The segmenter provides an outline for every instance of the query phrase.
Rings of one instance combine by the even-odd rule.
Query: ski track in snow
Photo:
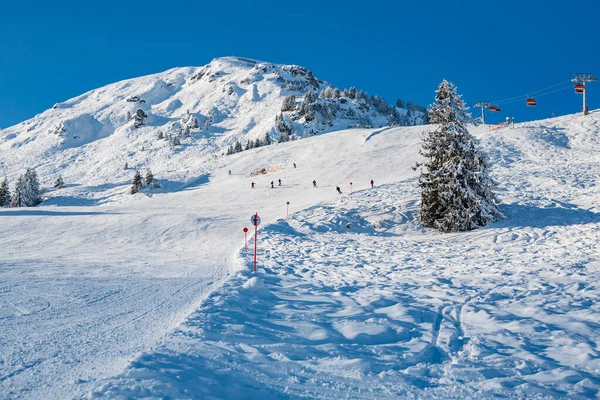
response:
[[[440,234],[418,226],[418,192],[414,178],[338,198],[337,202],[314,206],[260,229],[258,274],[251,273],[252,255],[242,250],[245,269],[232,276],[156,350],[144,354],[117,377],[110,379],[90,393],[89,398],[343,398],[561,398],[586,399],[600,396],[599,322],[599,265],[597,243],[600,219],[596,204],[599,192],[595,183],[600,160],[599,117],[575,129],[576,116],[557,120],[566,134],[556,134],[557,128],[531,123],[483,136],[483,143],[495,164],[506,219],[478,231],[456,234]]]
[[[215,161],[201,172],[209,177],[183,191],[97,207],[43,207],[33,210],[9,210],[0,215],[0,231],[7,241],[1,252],[0,336],[9,340],[0,344],[0,397],[15,398],[341,398],[592,398],[600,396],[598,255],[597,240],[600,227],[598,177],[600,170],[600,113],[593,113],[586,120],[574,115],[490,132],[474,129],[492,160],[506,219],[482,229],[461,234],[442,234],[420,227],[418,220],[418,188],[411,167],[415,161],[422,127],[342,132],[250,151]],[[251,274],[252,254],[240,250],[241,229],[255,210],[264,218],[259,234],[259,273]],[[333,188],[351,180],[364,188],[373,177],[378,187],[338,197]],[[282,164],[277,175],[251,177],[246,172]],[[269,182],[282,176],[285,187],[269,189]],[[293,214],[284,221],[285,200],[291,200]],[[313,178],[319,183],[319,190],[309,188]],[[249,189],[250,180],[257,181],[257,189]],[[32,239],[21,231],[39,233]]]

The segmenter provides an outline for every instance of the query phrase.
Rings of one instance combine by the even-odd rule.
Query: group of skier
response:
[[[336,185],[336,190],[338,194],[343,194],[340,187]],[[316,180],[315,181],[314,179],[312,183],[314,188],[318,188]],[[375,187],[374,186],[374,181],[372,178],[370,181],[371,188]],[[251,183],[251,188],[255,188],[256,183],[253,180]],[[282,186],[282,179],[278,179],[278,186]],[[269,183],[271,184],[271,188],[274,188],[274,180]],[[294,168],[296,168],[296,163],[293,163]],[[229,175],[231,175],[231,170],[229,170]]]

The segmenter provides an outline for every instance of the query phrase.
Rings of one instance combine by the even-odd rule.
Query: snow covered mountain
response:
[[[280,65],[237,57],[217,58],[204,67],[177,68],[161,73],[114,83],[60,103],[29,120],[0,132],[0,176],[6,175],[12,180],[27,167],[35,167],[43,183],[48,184],[61,173],[67,183],[82,183],[100,185],[130,180],[132,173],[123,169],[126,162],[130,168],[143,169],[150,168],[158,178],[185,181],[193,177],[188,171],[200,169],[206,155],[220,155],[238,141],[245,148],[254,146],[268,135],[272,141],[301,137],[355,127],[376,127],[390,125],[411,125],[423,123],[425,116],[422,107],[407,103],[407,108],[398,108],[354,88],[340,90],[317,78],[306,68],[293,65]]]

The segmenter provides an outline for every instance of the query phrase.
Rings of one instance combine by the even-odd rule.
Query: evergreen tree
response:
[[[10,206],[11,198],[10,192],[7,179],[5,178],[3,182],[0,186],[0,208]]]
[[[266,145],[271,145],[273,142],[269,133],[270,132],[266,132],[264,137],[263,144]]]
[[[417,167],[424,166],[419,178],[419,185],[421,189],[421,204],[420,215],[423,225],[445,232],[467,231],[484,226],[503,217],[496,205],[496,199],[493,192],[495,184],[488,174],[488,165],[484,155],[477,147],[477,140],[467,131],[466,122],[470,117],[464,102],[458,94],[454,85],[444,80],[436,91],[435,102],[430,106],[429,117],[431,122],[438,125],[437,129],[424,134],[421,154],[427,160],[422,164],[417,164]]]
[[[254,148],[257,148],[262,146],[260,139],[255,139],[254,146]]]
[[[64,188],[64,182],[62,176],[59,176],[55,182],[54,184],[54,188],[56,189],[60,189]]]
[[[130,194],[135,194],[139,192],[143,187],[143,181],[140,173],[136,170],[135,174],[132,180],[132,184],[130,192]]]
[[[290,137],[288,133],[286,132],[282,132],[278,141],[278,143],[281,143],[286,142],[290,140]]]
[[[243,151],[243,148],[241,143],[238,139],[235,143],[234,150],[235,154],[236,153]]]
[[[138,128],[144,125],[144,121],[148,116],[142,109],[138,109],[135,114],[134,119],[134,125],[137,129]]]
[[[24,186],[24,175],[23,175],[18,178],[18,179],[14,189],[11,201],[12,205],[12,207],[21,207],[25,206],[23,199],[22,193]]]
[[[30,207],[36,206],[42,202],[41,190],[36,171],[32,168],[28,168],[24,176],[24,185],[21,193],[23,200],[25,206]]]
[[[150,169],[148,169],[144,177],[144,182],[145,186],[152,188],[158,188],[160,187],[160,183],[154,177]]]
[[[294,111],[296,107],[296,98],[293,94],[288,96],[284,97],[283,103],[281,109],[282,112],[289,111]]]
[[[348,97],[351,99],[356,99],[357,97],[357,91],[355,87],[351,87],[348,91]]]

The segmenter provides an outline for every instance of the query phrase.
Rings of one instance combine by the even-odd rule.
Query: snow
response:
[[[147,136],[124,140],[137,132],[125,127],[80,147],[45,147],[54,136],[8,131],[0,145],[3,172],[25,167],[34,155],[40,175],[63,170],[67,188],[51,192],[40,208],[0,209],[0,398],[457,398],[592,398],[600,396],[598,341],[599,256],[596,245],[600,224],[597,202],[600,165],[600,112],[593,112],[586,118],[576,115],[518,125],[489,132],[483,127],[471,129],[491,158],[506,219],[470,233],[443,234],[421,227],[418,220],[419,194],[414,170],[423,127],[342,131],[247,151],[226,157],[212,157],[210,137],[174,154],[163,149],[150,153],[139,151],[140,144],[153,145]],[[131,171],[122,170],[125,160],[146,160],[164,188],[128,196]],[[259,212],[258,273],[252,273],[252,252],[244,249],[242,227],[250,227],[250,215]],[[181,86],[161,88],[151,78],[144,93],[135,88],[130,95],[151,93],[169,109],[180,109],[167,92]],[[46,113],[76,110],[83,100],[116,96],[109,89],[91,92]],[[177,70],[165,82],[182,82],[190,77]],[[262,168],[274,170],[266,175],[249,175]],[[284,186],[270,188],[281,177]],[[286,201],[290,202],[290,217],[286,218]]]

